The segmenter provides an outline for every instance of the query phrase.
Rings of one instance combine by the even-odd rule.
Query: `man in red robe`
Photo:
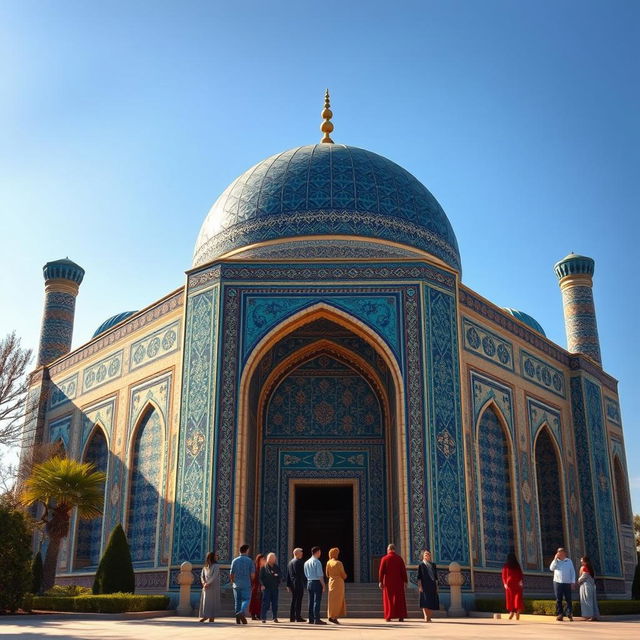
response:
[[[379,586],[383,593],[384,618],[388,623],[393,618],[398,618],[401,623],[407,616],[407,612],[405,596],[405,586],[408,581],[406,567],[403,560],[395,551],[395,545],[389,544],[387,548],[387,554],[382,558],[379,571]]]

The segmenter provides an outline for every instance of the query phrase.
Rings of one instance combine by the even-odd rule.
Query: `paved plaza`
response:
[[[270,622],[265,625],[254,622],[241,627],[228,618],[212,624],[199,624],[195,618],[171,617],[138,620],[83,616],[40,615],[36,616],[8,617],[0,620],[0,636],[4,640],[37,640],[43,638],[65,638],[71,640],[127,640],[200,639],[223,640],[241,638],[265,639],[269,637],[301,640],[321,637],[333,640],[374,640],[379,638],[411,640],[427,638],[434,639],[487,639],[536,638],[572,640],[588,634],[591,640],[608,639],[624,640],[640,638],[640,616],[629,617],[593,623],[580,621],[559,623],[550,618],[528,616],[518,623],[488,618],[440,619],[428,625],[418,621],[388,623],[369,619],[346,619],[340,627],[332,625],[322,627],[284,622],[276,625]]]

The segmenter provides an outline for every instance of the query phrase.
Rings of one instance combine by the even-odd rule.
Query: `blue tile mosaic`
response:
[[[335,144],[317,144],[295,148],[273,156],[252,167],[229,185],[211,209],[202,227],[194,253],[193,267],[206,264],[225,252],[267,240],[308,235],[339,235],[366,236],[394,241],[427,251],[459,271],[460,259],[456,238],[444,211],[432,194],[413,176],[395,163],[374,153],[358,148]]]

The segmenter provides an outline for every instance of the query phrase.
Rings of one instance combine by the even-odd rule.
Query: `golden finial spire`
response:
[[[320,143],[334,143],[330,136],[331,132],[334,130],[334,126],[331,121],[333,114],[330,108],[330,101],[329,90],[327,89],[325,93],[325,103],[324,108],[321,114],[323,121],[320,128],[324,135]]]

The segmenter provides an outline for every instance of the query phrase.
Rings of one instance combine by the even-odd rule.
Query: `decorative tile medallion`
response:
[[[83,393],[94,389],[121,376],[123,365],[123,349],[113,354],[88,367],[83,370],[82,374],[83,388],[82,386]]]
[[[76,397],[78,390],[78,375],[77,373],[58,383],[52,382],[49,400],[49,408],[52,409],[68,402]]]
[[[560,396],[565,398],[565,381],[563,372],[526,351],[522,348],[520,355],[521,375],[535,384]]]
[[[130,348],[130,371],[150,363],[179,349],[180,321],[178,320],[157,330],[132,344]]]
[[[514,367],[513,350],[512,343],[465,317],[463,316],[462,327],[465,349],[508,370],[513,371]]]

